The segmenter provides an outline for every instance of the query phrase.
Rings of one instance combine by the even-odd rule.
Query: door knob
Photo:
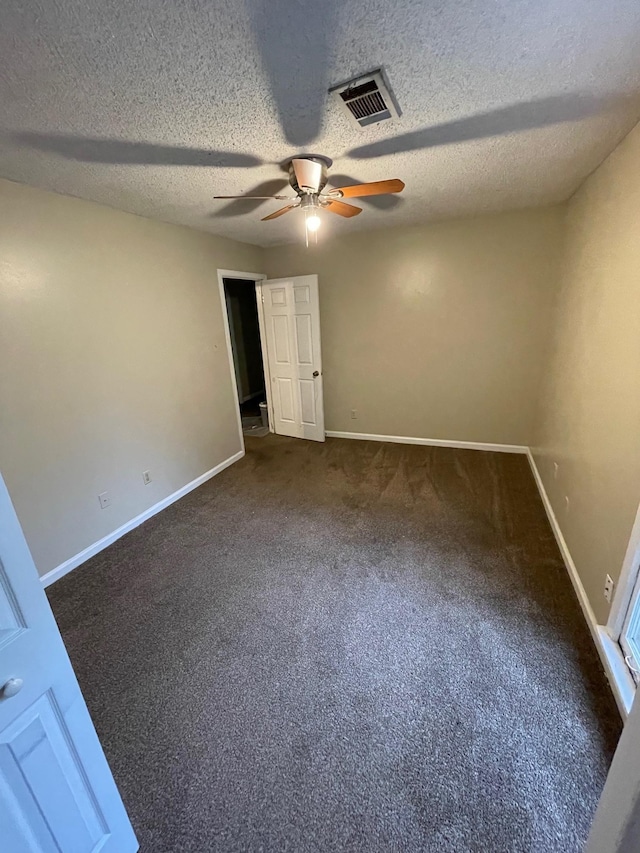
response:
[[[23,686],[23,679],[19,678],[10,678],[3,686],[0,692],[1,697],[8,699],[18,694]]]
[[[312,375],[314,378],[320,376],[319,371],[315,370]]]

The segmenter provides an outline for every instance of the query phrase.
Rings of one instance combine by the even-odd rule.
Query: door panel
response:
[[[295,409],[293,391],[293,381],[288,378],[279,377],[276,384],[277,390],[276,398],[280,407],[280,416],[282,420],[292,423],[295,423]]]
[[[288,326],[288,317],[281,315],[277,315],[272,318],[273,336],[275,347],[275,360],[278,365],[289,365],[291,360],[290,358]]]
[[[27,629],[27,626],[22,612],[10,586],[8,578],[4,570],[4,567],[0,561],[0,652],[4,645],[9,643],[17,637],[21,633]]]
[[[311,299],[310,294],[310,287],[306,285],[298,285],[294,287],[294,300],[296,304],[309,304]]]
[[[1,846],[12,853],[51,851],[55,853],[132,853],[139,848],[101,748],[7,492],[0,477],[0,689],[0,806]],[[5,838],[11,839],[5,848]]]
[[[51,692],[48,691],[0,735],[0,772],[6,785],[13,790],[22,823],[39,825],[44,814],[48,817],[43,832],[38,831],[39,835],[49,836],[55,844],[51,849],[91,851],[110,833],[72,747],[73,739]]]
[[[271,305],[276,306],[282,306],[286,305],[286,292],[285,288],[280,287],[276,287],[269,290],[270,297],[270,301]]]
[[[315,391],[315,386],[313,380],[300,380],[301,404],[301,416],[303,424],[313,426],[316,422]]]
[[[275,433],[321,441],[325,440],[318,287],[317,276],[302,276],[262,282],[262,298],[264,309],[269,380],[274,391],[271,418]]]
[[[313,339],[310,315],[295,315],[296,348],[298,365],[311,365],[313,362],[312,343]]]

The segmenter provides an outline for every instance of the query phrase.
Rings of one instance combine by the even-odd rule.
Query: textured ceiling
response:
[[[301,239],[302,215],[297,212],[264,224],[258,220],[282,203],[213,202],[214,194],[279,191],[286,177],[278,164],[298,152],[318,152],[334,158],[334,183],[400,177],[408,185],[402,196],[362,200],[363,214],[349,221],[325,213],[323,232],[339,233],[548,203],[566,199],[640,118],[640,1],[630,0],[314,0],[4,0],[0,6],[0,176],[265,246]],[[325,94],[330,86],[383,65],[402,111],[401,118],[359,131]]]

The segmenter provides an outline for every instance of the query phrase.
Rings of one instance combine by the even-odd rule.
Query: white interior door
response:
[[[266,335],[268,370],[273,412],[271,416],[274,431],[278,434],[321,441],[325,441],[318,285],[318,277],[314,275],[262,281],[262,296]]]
[[[103,753],[7,491],[0,476],[0,849],[9,853],[133,853],[139,847]]]

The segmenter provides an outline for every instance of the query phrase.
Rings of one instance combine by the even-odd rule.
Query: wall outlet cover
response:
[[[104,509],[110,506],[112,501],[109,494],[106,490],[105,492],[99,494],[98,497],[101,509]]]
[[[149,470],[145,470],[142,475],[144,484],[147,485],[151,483],[152,479]]]

